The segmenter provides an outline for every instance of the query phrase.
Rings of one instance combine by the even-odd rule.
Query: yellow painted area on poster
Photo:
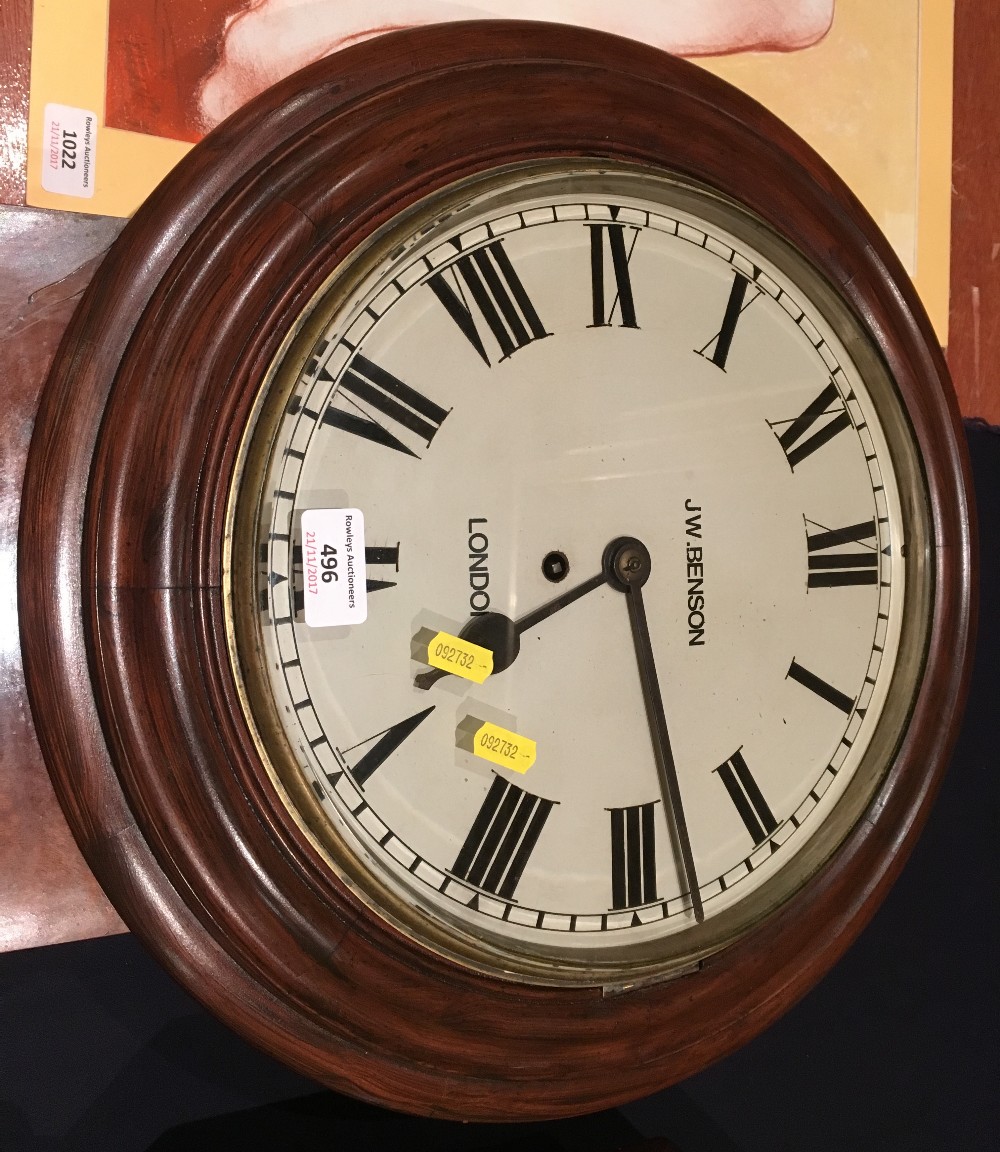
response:
[[[886,235],[916,285],[942,344],[947,342],[950,229],[951,148],[954,0],[836,0],[833,24],[825,37],[812,47],[789,53],[741,53],[695,61],[759,100],[814,147],[852,189]]]
[[[130,216],[154,188],[191,148],[189,143],[107,128],[104,123],[109,0],[75,0],[71,6],[59,0],[34,0],[28,138],[27,201],[31,206],[110,216]],[[93,169],[95,194],[88,198],[52,193],[42,187],[42,169],[45,140],[44,105],[54,103],[91,110],[97,115],[98,124]]]
[[[920,0],[921,15],[918,94],[918,193],[916,259],[911,275],[943,346],[947,346],[950,290],[950,250],[951,228],[954,31],[954,0]]]

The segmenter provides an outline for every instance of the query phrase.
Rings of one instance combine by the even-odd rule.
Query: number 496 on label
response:
[[[367,617],[367,590],[365,572],[364,518],[359,509],[310,509],[303,512],[301,522],[302,564],[305,621],[310,628],[362,623]]]

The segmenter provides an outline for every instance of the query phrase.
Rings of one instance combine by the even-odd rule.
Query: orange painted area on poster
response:
[[[109,0],[108,11],[106,121],[109,127],[195,143],[203,134],[198,120],[197,99],[201,82],[216,64],[219,43],[229,18],[247,6],[246,0],[173,0],[165,5],[159,0]]]

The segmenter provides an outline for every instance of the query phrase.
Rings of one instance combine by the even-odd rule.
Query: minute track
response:
[[[338,472],[354,477],[349,495],[363,505],[361,484],[392,497],[393,515],[387,522],[394,538],[403,536],[399,554],[407,558],[391,590],[372,601],[372,621],[338,640],[311,636],[298,625],[301,641],[317,654],[306,659],[307,670],[322,652],[351,652],[359,644],[372,655],[358,686],[370,680],[374,694],[393,694],[388,662],[381,667],[376,653],[392,651],[393,668],[409,667],[412,698],[395,695],[394,716],[411,718],[424,710],[421,699],[438,707],[365,781],[366,813],[377,813],[394,838],[378,837],[371,851],[389,853],[389,846],[411,841],[421,863],[405,869],[424,900],[440,897],[449,908],[460,907],[459,918],[485,924],[488,935],[500,924],[511,940],[527,940],[532,932],[567,932],[585,951],[587,935],[593,931],[617,942],[633,934],[637,940],[678,932],[683,921],[708,924],[719,906],[742,899],[742,890],[754,891],[774,868],[761,856],[746,856],[747,832],[734,839],[722,872],[698,863],[715,841],[703,814],[713,808],[701,794],[702,780],[720,784],[707,765],[718,764],[743,737],[740,732],[711,754],[683,752],[683,777],[677,772],[688,844],[683,850],[667,808],[677,807],[671,799],[660,816],[653,808],[660,833],[636,856],[626,836],[611,855],[610,809],[641,814],[650,801],[625,784],[634,765],[645,764],[655,780],[660,776],[650,756],[650,728],[643,711],[638,713],[644,748],[627,743],[628,752],[597,753],[606,738],[598,733],[602,707],[592,696],[570,725],[581,731],[574,778],[585,789],[577,798],[563,779],[555,788],[548,787],[553,760],[564,743],[561,699],[572,701],[576,679],[609,647],[605,631],[588,639],[589,622],[619,600],[598,591],[608,583],[603,570],[567,589],[550,587],[540,560],[558,551],[574,575],[592,567],[576,538],[576,520],[590,525],[590,514],[565,518],[566,535],[556,521],[532,547],[535,586],[520,575],[520,533],[496,499],[511,484],[520,484],[521,468],[503,470],[506,453],[520,451],[522,461],[527,444],[561,442],[554,428],[567,427],[565,413],[578,422],[588,410],[574,406],[559,372],[551,374],[559,356],[580,354],[579,380],[587,380],[591,362],[608,355],[615,371],[599,378],[618,381],[613,404],[598,405],[593,412],[604,415],[601,434],[608,437],[615,426],[606,419],[614,411],[616,421],[631,409],[621,403],[621,388],[643,387],[641,373],[620,370],[629,361],[626,346],[641,348],[644,341],[670,342],[666,356],[691,357],[691,322],[674,330],[637,326],[658,291],[646,277],[652,253],[689,252],[705,274],[715,267],[711,298],[734,301],[733,286],[746,281],[743,303],[753,306],[753,325],[740,318],[729,347],[751,355],[761,330],[785,330],[814,367],[783,386],[785,410],[800,415],[776,421],[774,403],[758,404],[752,418],[763,434],[737,442],[765,454],[777,482],[787,538],[779,538],[771,571],[780,570],[783,582],[802,572],[810,557],[824,564],[829,556],[852,556],[870,541],[856,525],[876,524],[879,534],[888,537],[886,498],[880,495],[882,458],[870,436],[868,419],[832,354],[833,344],[825,337],[817,342],[793,286],[779,282],[764,262],[731,244],[717,243],[707,231],[666,215],[659,219],[626,203],[614,218],[615,204],[584,200],[551,205],[486,222],[483,228],[503,231],[483,244],[474,228],[461,233],[461,245],[448,238],[435,248],[413,252],[413,273],[395,271],[383,303],[363,309],[363,321],[347,343],[333,327],[326,329],[326,361],[312,377],[298,381],[310,408],[327,408],[331,397],[322,398],[321,385],[330,388],[357,362],[365,379],[366,363],[379,367],[447,413],[428,442],[427,428],[411,428],[371,406],[365,397],[347,392],[343,398],[369,405],[369,418],[381,421],[420,458],[419,479],[403,479],[411,466],[405,452],[373,450],[361,436],[343,436],[344,430],[325,425],[314,438],[305,424],[284,462],[295,478],[296,509],[316,501],[309,492],[326,490]],[[472,833],[491,786],[484,782],[482,761],[475,762],[447,717],[459,699],[463,715],[489,719],[501,729],[537,740],[538,753],[529,775],[516,777],[504,768],[506,795],[536,797],[555,804],[528,848],[525,867],[511,870],[513,890],[505,871],[513,864],[520,827],[503,823],[496,851],[509,832],[514,839],[493,866],[476,859],[486,840]],[[514,352],[504,356],[501,341],[482,313],[455,258],[473,261],[462,267],[479,268],[471,254],[500,241],[545,328],[546,337],[518,343],[506,327]],[[708,653],[713,662],[723,638],[732,634],[721,580],[731,562],[729,538],[734,538],[733,522],[719,523],[719,489],[702,492],[706,474],[698,464],[696,485],[681,492],[680,507],[689,495],[702,507],[706,589],[712,587],[713,631]],[[435,588],[454,581],[455,561],[449,555],[454,543],[453,498],[462,530],[471,516],[489,538],[489,561],[478,561],[477,571],[488,572],[491,607],[464,620]],[[435,629],[487,647],[494,656],[494,670],[480,686],[437,669],[420,668],[412,642],[429,624]],[[801,808],[823,804],[825,768],[808,768],[808,758],[799,771],[812,773],[782,805],[795,807],[794,817],[779,828],[781,859],[790,858],[818,819]],[[574,292],[553,292],[556,280],[541,278],[527,253],[546,250],[545,229],[560,239],[550,247],[561,254],[561,271],[575,272]],[[815,495],[829,491],[828,474],[843,472],[846,459],[861,471],[853,474],[873,495],[853,489],[854,513]],[[636,441],[649,428],[657,427],[649,413],[672,400],[677,387],[685,387],[683,375],[667,373],[656,392],[643,397],[646,416],[631,432]],[[581,844],[602,842],[607,845],[592,864],[586,851],[568,871],[579,872],[579,892],[570,899],[557,894],[550,877],[560,874]],[[634,235],[633,259],[625,263],[637,327],[622,323],[633,315],[615,299],[622,265],[615,272],[615,245]],[[841,610],[837,593],[822,595],[813,579],[810,628],[818,628],[824,612],[823,602],[837,600],[831,615],[875,616],[876,600]],[[844,756],[854,757],[857,720],[830,706],[826,739],[832,746],[843,737]],[[401,337],[386,344],[380,333],[402,331],[396,317],[413,317],[414,333],[424,327],[429,343],[418,355]],[[465,311],[453,316],[429,282],[428,269],[437,266],[450,291],[465,293]],[[604,303],[593,294],[595,236],[603,244]],[[442,831],[440,842],[420,841],[416,812],[435,813],[432,823]],[[617,461],[596,436],[590,442],[595,471],[612,469]],[[671,586],[657,582],[647,613],[659,623]],[[741,387],[737,360],[728,356],[716,387]],[[640,472],[626,439],[618,450],[627,466],[618,470],[620,483]],[[606,765],[607,789],[585,803],[597,762]],[[329,461],[321,477],[302,441],[325,446]],[[624,877],[633,874],[638,859],[642,884],[626,881],[623,895],[613,875],[619,855],[624,862]],[[677,444],[669,452],[648,451],[640,460],[654,470],[676,457]],[[366,707],[359,696],[359,708],[351,720],[366,732],[380,731],[385,722],[363,720]],[[855,558],[812,569],[818,574],[869,567]],[[531,406],[549,397],[554,410],[565,415],[553,426]],[[764,759],[759,759],[760,786],[770,803],[775,788]],[[425,484],[435,491],[434,500],[418,508],[408,495]],[[522,523],[529,528],[536,517],[547,513],[544,503],[527,502]],[[475,319],[477,338],[488,355],[485,361],[471,336],[464,338],[459,319],[467,326]],[[862,670],[880,684],[877,652]],[[517,609],[507,611],[507,580],[514,579]],[[665,489],[658,520],[670,521],[669,489]],[[663,551],[662,572],[666,572],[671,546],[658,537],[657,554]],[[839,751],[827,776],[835,781],[841,773],[842,755]],[[591,328],[595,299],[607,324]],[[786,692],[800,692],[803,703],[820,694],[797,685]],[[878,609],[890,615],[887,589],[877,595]],[[537,710],[536,700],[556,709],[552,722]],[[451,362],[464,365],[460,374],[452,377],[440,367]],[[359,732],[349,740],[335,734],[331,738],[340,748],[357,742]],[[471,862],[459,857],[471,837]],[[443,610],[459,617],[451,626],[439,614]],[[370,579],[381,577],[385,564],[370,569]],[[828,675],[830,686],[842,683],[834,668]],[[659,308],[669,318],[678,305],[675,297],[670,308]],[[549,453],[551,462],[562,460],[558,446]],[[511,426],[504,412],[517,413],[519,422]],[[338,691],[350,696],[351,690],[338,678]],[[797,595],[807,592],[806,576],[802,576]],[[563,650],[567,641],[574,646],[568,662]],[[535,381],[532,365],[546,366]],[[796,800],[815,791],[820,800]],[[458,570],[463,574],[469,563],[463,555]],[[624,715],[633,726],[636,714],[631,709]],[[368,468],[374,468],[375,488],[371,487]],[[615,795],[618,774],[622,780],[620,797]],[[663,796],[669,798],[672,789],[661,783]],[[616,626],[614,645],[624,642]],[[819,699],[820,706],[829,706],[828,694]],[[868,520],[866,501],[875,499]],[[355,821],[348,806],[344,820]],[[804,530],[802,507],[809,509]],[[529,412],[535,414],[530,422],[520,418]],[[426,419],[409,404],[416,419]],[[639,815],[640,827],[649,816]]]

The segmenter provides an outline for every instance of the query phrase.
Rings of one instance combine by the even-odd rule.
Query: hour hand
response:
[[[458,637],[490,650],[493,655],[493,676],[510,666],[518,656],[520,649],[520,635],[607,582],[607,575],[603,571],[515,620],[500,613],[489,612],[474,616],[461,629]],[[427,689],[450,672],[439,668],[432,668],[418,674],[414,680],[414,687]]]
[[[519,649],[519,639],[515,622],[505,615],[490,612],[472,617],[459,632],[458,638],[490,650],[493,658],[491,674],[495,674],[509,666],[517,656]],[[415,675],[414,686],[425,691],[440,679],[451,674],[448,669],[433,667]]]

